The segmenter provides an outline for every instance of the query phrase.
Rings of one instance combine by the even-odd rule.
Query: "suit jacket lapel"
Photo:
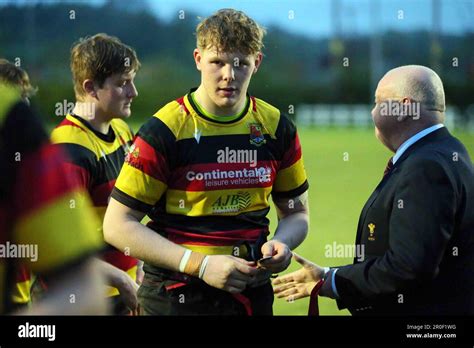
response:
[[[448,130],[444,127],[443,127],[427,135],[409,147],[397,161],[389,174],[387,174],[377,186],[369,198],[361,212],[359,220],[358,225],[356,240],[356,245],[360,243],[361,235],[364,227],[362,222],[364,221],[368,211],[376,199],[378,195],[381,190],[385,185],[392,175],[406,158],[413,152],[427,143],[441,139],[448,136],[451,136]]]
[[[372,205],[376,199],[378,195],[381,190],[385,185],[394,171],[395,171],[395,166],[390,173],[385,176],[377,186],[362,209],[359,220],[358,225],[356,240],[356,245],[360,244],[360,240],[363,229],[363,223],[369,209]]]

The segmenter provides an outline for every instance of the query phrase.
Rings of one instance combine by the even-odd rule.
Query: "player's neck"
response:
[[[90,124],[93,129],[100,133],[104,134],[108,134],[111,121],[111,119],[104,114],[101,110],[94,107],[90,108],[84,107],[84,105],[90,105],[90,103],[77,102],[74,108],[72,113],[78,116]]]
[[[246,103],[246,97],[243,98],[235,104],[231,106],[227,107],[220,107],[215,104],[207,95],[205,90],[202,84],[194,93],[195,99],[204,110],[209,113],[216,116],[220,116],[224,117],[233,116],[241,113],[245,107]]]

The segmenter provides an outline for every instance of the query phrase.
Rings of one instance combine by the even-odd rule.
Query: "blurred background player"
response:
[[[0,313],[18,313],[43,315],[52,314],[105,314],[107,306],[104,300],[97,295],[102,287],[102,279],[97,268],[91,260],[91,256],[103,246],[100,234],[97,229],[99,221],[95,217],[82,188],[69,180],[64,170],[62,151],[49,143],[47,135],[39,119],[28,106],[30,97],[36,90],[31,86],[27,72],[4,59],[0,59],[0,164],[2,174],[0,178],[0,242],[3,252],[0,258]],[[30,272],[51,279],[48,293],[30,308],[26,307],[30,300],[30,291],[31,279]],[[8,250],[24,250],[37,248],[37,255],[9,255]],[[76,203],[75,209],[71,209],[71,201]]]
[[[298,246],[306,237],[309,221],[306,203],[307,182],[301,155],[301,149],[295,126],[281,111],[259,99],[248,95],[247,90],[251,79],[261,64],[264,30],[243,12],[224,8],[202,22],[197,27],[197,47],[194,51],[195,66],[201,73],[201,86],[160,109],[139,131],[115,186],[104,222],[105,239],[120,249],[128,246],[134,256],[144,260],[145,279],[139,290],[139,301],[144,314],[175,315],[179,314],[250,315],[272,315],[273,297],[269,275],[285,270],[290,262],[292,249]],[[267,214],[270,208],[268,199],[271,194],[280,219],[273,239],[266,241],[269,232]],[[146,213],[152,220],[147,227],[139,223]],[[268,259],[255,268],[256,263],[262,256]]]
[[[76,102],[74,109],[53,131],[51,136],[52,142],[58,144],[69,153],[70,161],[67,166],[70,174],[78,179],[79,185],[89,192],[98,215],[102,221],[116,179],[124,162],[125,154],[133,138],[132,130],[123,120],[131,116],[131,102],[138,94],[134,84],[135,75],[141,65],[134,50],[121,42],[118,38],[101,33],[82,39],[75,43],[71,51],[71,64]],[[136,281],[138,260],[129,256],[127,246],[120,251],[110,246],[103,256],[103,266],[110,275],[113,287],[109,289],[108,294],[112,302],[115,314],[124,314],[137,309],[136,292],[138,288]]]
[[[21,98],[26,104],[30,105],[30,98],[35,95],[36,89],[31,85],[28,74],[22,69],[5,59],[0,59],[0,77],[3,83],[20,90]],[[35,279],[34,275],[27,269],[25,264],[17,264],[15,274],[16,280],[16,284],[12,290],[12,302],[19,311],[24,306],[28,306],[31,302],[31,296],[30,292]]]

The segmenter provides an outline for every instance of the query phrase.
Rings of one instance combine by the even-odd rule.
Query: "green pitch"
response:
[[[326,248],[334,243],[352,245],[354,244],[357,224],[360,211],[366,200],[381,178],[387,161],[391,155],[375,138],[373,130],[361,129],[299,129],[305,165],[310,185],[309,198],[311,223],[309,235],[302,245],[296,249],[298,253],[322,266],[336,266],[352,263],[352,256],[334,255],[325,255]],[[289,303],[279,299],[275,299],[274,312],[278,315],[307,315],[308,300],[304,299]],[[338,311],[335,301],[320,299],[319,303],[321,315],[349,315],[348,311]],[[299,269],[299,265],[293,262],[288,271]],[[272,210],[272,232],[275,228],[276,219]]]

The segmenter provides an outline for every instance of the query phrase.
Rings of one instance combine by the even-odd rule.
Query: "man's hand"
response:
[[[253,281],[253,277],[259,273],[253,262],[250,262],[243,259],[232,256],[222,255],[213,255],[209,257],[208,262],[202,278],[206,283],[216,288],[224,290],[233,293],[240,293],[246,288],[247,284]]]
[[[324,269],[321,267],[313,263],[294,253],[293,254],[294,259],[303,266],[300,270],[288,274],[277,278],[273,282],[274,288],[274,292],[277,298],[284,298],[288,301],[290,301],[306,297],[310,295],[312,290],[316,284],[322,277],[324,273]]]
[[[138,261],[136,275],[136,283],[139,285],[141,285],[143,281],[145,273],[144,274],[143,265],[143,261]]]
[[[263,244],[261,248],[263,258],[268,257],[272,257],[269,259],[258,263],[258,266],[273,273],[278,273],[284,271],[288,267],[291,262],[291,257],[292,253],[289,247],[285,244],[277,240],[270,240]]]
[[[130,311],[134,314],[138,311],[138,303],[137,296],[138,284],[124,271],[104,261],[99,259],[94,259],[97,267],[105,277],[107,284],[118,289],[120,298]]]
[[[137,310],[138,312],[138,302],[137,295],[138,285],[127,273],[122,271],[121,276],[116,278],[114,282],[114,286],[118,289],[120,298],[127,308],[131,311],[132,315],[138,315]]]

